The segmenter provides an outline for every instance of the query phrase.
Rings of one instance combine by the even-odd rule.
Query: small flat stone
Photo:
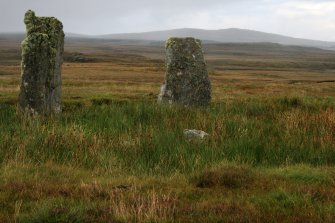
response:
[[[184,135],[187,140],[201,140],[205,139],[209,137],[209,134],[201,130],[197,130],[193,129],[193,130],[186,129],[185,131],[184,129]]]

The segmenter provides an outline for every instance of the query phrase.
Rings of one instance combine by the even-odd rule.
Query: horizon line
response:
[[[119,35],[134,34],[138,34],[156,32],[161,32],[177,30],[188,30],[186,29],[193,30],[211,31],[232,30],[240,30],[256,32],[267,34],[275,35],[279,35],[279,36],[292,38],[297,39],[308,40],[326,42],[331,43],[335,43],[335,39],[334,41],[330,40],[312,39],[305,37],[297,37],[283,34],[273,33],[265,31],[253,30],[255,29],[239,28],[234,27],[228,28],[213,29],[193,28],[185,27],[183,28],[175,28],[159,30],[148,31],[130,32],[109,33],[105,34],[92,34],[80,33],[68,31],[63,31],[66,33],[64,34],[69,34],[82,36],[95,37],[101,37],[111,35]],[[24,34],[27,32],[23,31],[0,31],[0,34]]]

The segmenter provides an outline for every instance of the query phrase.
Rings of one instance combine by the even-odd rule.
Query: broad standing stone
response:
[[[62,22],[53,17],[36,17],[34,12],[29,10],[25,15],[24,21],[27,29],[27,37],[22,43],[22,57],[21,70],[22,80],[19,98],[19,105],[22,112],[29,114],[44,114],[61,113],[61,68],[63,60],[62,58],[64,49],[64,35]]]
[[[170,38],[166,44],[166,79],[164,84],[161,88],[161,92],[159,96],[158,100],[164,102],[181,104],[187,106],[207,106],[211,100],[211,84],[208,75],[207,67],[204,58],[201,41],[193,38]]]

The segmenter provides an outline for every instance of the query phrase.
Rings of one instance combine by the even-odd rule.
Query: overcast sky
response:
[[[31,9],[35,11],[38,16],[54,16],[62,21],[66,32],[86,34],[105,34],[131,32],[138,32],[182,28],[222,29],[227,28],[243,28],[304,38],[335,41],[335,0],[0,0],[0,32],[10,32],[25,31],[23,16],[26,10]]]

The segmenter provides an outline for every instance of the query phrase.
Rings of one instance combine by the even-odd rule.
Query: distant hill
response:
[[[98,41],[103,39],[108,40],[118,41],[121,43],[126,42],[137,43],[136,41],[141,44],[145,43],[160,42],[165,41],[171,37],[194,37],[202,40],[206,43],[274,43],[284,45],[315,47],[330,50],[335,50],[335,42],[320,41],[314,40],[295,38],[281,35],[262,32],[243,29],[236,29],[236,28],[216,30],[208,30],[184,28],[186,29],[177,29],[161,31],[134,33],[114,34],[94,36],[70,33],[66,33],[66,38],[69,40],[79,41],[87,39]],[[17,33],[1,34],[0,32],[0,39],[24,39],[24,33]]]
[[[194,37],[205,41],[221,43],[259,43],[263,42],[276,43],[284,45],[309,46],[335,50],[335,42],[330,42],[313,40],[294,38],[281,35],[267,33],[256,31],[241,29],[232,28],[230,29],[212,30],[192,29],[187,28],[183,29],[178,29],[161,31],[138,33],[112,34],[109,35],[95,36],[99,38],[110,39],[125,39],[155,41],[164,41],[171,37]]]
[[[0,40],[6,40],[17,41],[21,41],[25,38],[25,34],[23,33],[0,33]]]

